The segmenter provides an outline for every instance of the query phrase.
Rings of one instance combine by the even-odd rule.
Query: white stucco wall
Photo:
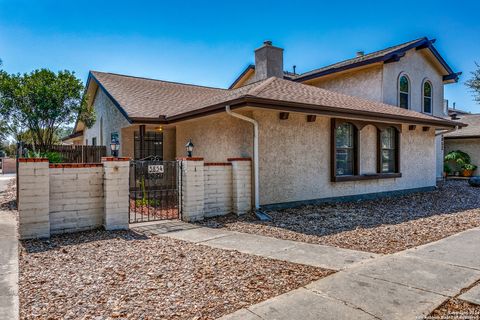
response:
[[[350,95],[364,98],[376,101],[382,101],[382,64],[355,71],[336,74],[304,83],[325,89]]]
[[[107,154],[110,154],[110,150],[109,146],[111,141],[111,133],[118,132],[120,143],[120,150],[119,154],[122,155],[122,128],[130,126],[130,124],[124,116],[102,90],[98,89],[93,103],[96,116],[96,122],[90,129],[86,128],[84,132],[84,145],[88,140],[88,145],[92,145],[92,138],[97,137],[97,145],[103,145],[107,146]],[[101,125],[102,121],[104,125]],[[101,129],[102,126],[102,133]]]
[[[383,101],[388,104],[398,106],[398,81],[400,74],[405,73],[410,81],[410,109],[419,112],[423,112],[423,82],[427,79],[432,83],[433,99],[432,103],[433,107],[433,115],[438,116],[444,116],[443,109],[443,100],[444,94],[443,79],[441,74],[426,57],[422,50],[418,51],[414,49],[406,52],[406,55],[397,62],[385,64],[383,70]]]

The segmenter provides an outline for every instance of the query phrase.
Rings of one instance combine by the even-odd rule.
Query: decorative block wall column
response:
[[[24,159],[19,159],[18,179],[18,196],[19,200],[18,204],[19,218],[19,233],[20,239],[46,238],[50,237],[49,204],[49,164],[48,159]]]
[[[102,161],[104,168],[104,228],[107,230],[127,230],[129,226],[129,173],[130,165],[129,158],[102,157]]]
[[[252,209],[252,162],[250,158],[229,158],[228,160],[232,165],[232,182],[233,186],[232,191],[232,212],[238,215],[241,215],[246,213]]]
[[[180,207],[182,214],[182,220],[187,221],[194,221],[203,220],[204,216],[204,158],[199,158],[190,157],[188,158],[180,158],[176,159],[180,162],[180,169],[181,171],[179,177],[180,178],[179,185],[181,193],[180,198]]]

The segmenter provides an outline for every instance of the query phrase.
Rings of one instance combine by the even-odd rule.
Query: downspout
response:
[[[460,127],[456,126],[454,128],[439,132],[434,135],[436,136],[443,135],[448,133],[453,132],[457,130],[458,130],[458,128]]]
[[[271,220],[271,217],[260,211],[259,196],[259,168],[258,135],[258,122],[253,119],[237,113],[232,112],[228,104],[225,108],[227,114],[236,118],[249,122],[253,125],[254,129],[253,150],[253,155],[254,177],[254,189],[255,193],[254,198],[255,213],[259,219]]]

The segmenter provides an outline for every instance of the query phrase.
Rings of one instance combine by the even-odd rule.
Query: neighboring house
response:
[[[472,164],[474,164],[480,167],[480,114],[468,114],[464,113],[462,114],[456,113],[456,119],[461,122],[468,125],[467,127],[445,134],[444,136],[445,154],[451,151],[460,150],[470,154]],[[477,170],[474,174],[480,172]]]
[[[73,132],[86,144],[109,145],[112,137],[120,141],[120,155],[137,159],[154,155],[168,161],[185,155],[185,145],[191,138],[195,146],[194,156],[203,157],[206,162],[224,162],[229,158],[254,158],[254,131],[251,123],[232,116],[228,109],[254,120],[258,125],[258,159],[259,182],[260,204],[262,205],[371,194],[403,190],[426,190],[435,187],[437,174],[436,165],[438,149],[436,133],[462,126],[461,123],[442,118],[443,84],[456,81],[457,77],[432,46],[433,41],[424,38],[300,75],[283,72],[283,50],[267,42],[255,52],[255,66],[247,68],[229,89],[214,88],[91,71],[87,84],[88,102],[95,107],[98,122],[89,130],[79,121]]]

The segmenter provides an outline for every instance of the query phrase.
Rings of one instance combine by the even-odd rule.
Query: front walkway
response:
[[[243,319],[245,320],[292,319],[301,315],[302,320],[317,319],[419,319],[427,315],[447,299],[460,293],[461,289],[468,287],[480,278],[480,256],[477,251],[480,240],[480,228],[469,230],[436,242],[362,263],[310,284],[306,286],[241,310],[221,318],[225,320]],[[474,300],[479,288],[474,288],[469,300]]]
[[[341,270],[357,263],[379,257],[377,254],[363,252],[327,246],[273,238],[264,236],[243,233],[222,229],[208,228],[173,220],[160,222],[129,226],[134,230],[148,234],[153,234],[164,235],[169,237],[227,250],[236,250],[240,252],[269,258],[334,270]]]
[[[327,268],[341,271],[306,286],[238,311],[221,319],[240,319],[244,320],[293,319],[300,317],[304,320],[314,319],[414,319],[427,315],[448,298],[458,295],[461,289],[468,287],[480,278],[480,256],[477,251],[480,240],[480,228],[472,229],[438,241],[394,254],[384,256],[320,245],[309,244],[219,229],[212,229],[174,221],[133,226],[136,231],[171,237],[204,245],[299,263]],[[470,295],[478,295],[475,290]]]

